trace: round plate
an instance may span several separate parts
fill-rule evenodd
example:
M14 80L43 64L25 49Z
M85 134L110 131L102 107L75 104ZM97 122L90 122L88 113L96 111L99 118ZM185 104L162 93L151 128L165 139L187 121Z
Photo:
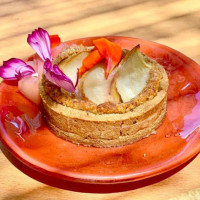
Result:
M156 131L156 133L131 145L113 148L100 148L79 146L59 138L52 134L41 119L41 113L40 109L24 97L18 90L16 83L3 81L0 87L0 139L2 144L1 148L8 153L5 155L11 160L11 156L22 163L28 168L50 179L80 182L85 183L121 183L131 181L137 181L161 174L171 170L185 163L200 152L200 132L199 128L200 122L200 68L195 62L182 54L168 47L149 41L139 39L123 37L106 37L110 40L120 45L124 48L130 49L139 44L142 52L154 59L165 67L168 74L170 85L168 91L167 114L162 124ZM75 44L92 45L93 38L85 38L67 42L68 45Z

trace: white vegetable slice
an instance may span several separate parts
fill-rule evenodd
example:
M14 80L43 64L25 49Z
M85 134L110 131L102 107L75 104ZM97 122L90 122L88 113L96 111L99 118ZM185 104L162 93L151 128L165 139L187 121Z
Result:
M98 105L109 101L113 101L112 97L110 93L111 87L111 83L116 72L116 70L113 70L110 75L109 75L107 80L106 81L105 76L104 63L99 63L93 68L85 74L85 78L83 84L83 92L86 98Z
M127 102L138 95L145 87L147 83L148 77L149 79L150 68L151 66L147 63L145 61L144 57L140 51L138 46L136 47L126 54L125 58L121 61L116 79L116 86L117 90L120 95L123 102Z
M74 56L69 60L64 60L59 64L59 68L63 71L63 73L71 79L74 85L76 84L77 78L77 73L78 69L82 66L82 62L85 57L89 55L89 52L82 52L78 54L79 55Z

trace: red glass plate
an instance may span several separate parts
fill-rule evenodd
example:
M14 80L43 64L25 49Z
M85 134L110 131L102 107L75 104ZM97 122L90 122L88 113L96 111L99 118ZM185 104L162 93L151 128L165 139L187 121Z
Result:
M170 86L168 92L167 114L161 126L155 131L158 133L133 144L115 148L100 148L79 146L59 138L52 134L41 119L41 113L40 109L24 97L18 90L16 83L4 82L0 85L0 132L1 148L6 155L14 164L20 162L24 167L23 172L30 168L29 176L34 177L33 173L37 173L37 180L40 180L40 175L47 178L46 184L54 180L61 181L72 181L82 183L98 184L105 183L123 183L131 181L136 181L159 175L174 169L182 165L187 162L200 152L200 147L200 78L200 66L184 55L168 47L149 41L133 38L115 36L106 38L120 45L124 48L130 49L136 45L140 44L142 52L154 59L165 67L168 74ZM92 40L97 38L85 38L67 42L68 45L75 44L92 45Z

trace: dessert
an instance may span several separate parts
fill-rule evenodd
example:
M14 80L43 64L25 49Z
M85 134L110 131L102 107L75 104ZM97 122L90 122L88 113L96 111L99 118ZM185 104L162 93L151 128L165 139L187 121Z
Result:
M53 132L58 136L78 144L82 144L86 146L108 147L113 146L119 146L132 143L150 135L161 123L166 111L166 99L168 83L167 76L163 67L146 57L140 61L139 56L143 56L140 52L138 46L126 55L119 65L109 76L107 81L104 76L104 72L103 63L98 64L93 68L87 72L84 76L80 78L78 86L80 94L71 96L67 93L63 93L60 88L52 84L43 76L40 86L40 90L43 103L45 120ZM66 52L64 61L60 62L62 69L63 63L70 56ZM131 70L138 67L136 72ZM131 89L131 80L134 85ZM59 67L59 62L55 60ZM126 58L130 56L132 58ZM133 61L134 63L128 63Z
M44 67L44 72L35 74L34 66L29 61L28 66L25 62L17 68L18 76L23 77L20 81L25 80L27 74L33 79L39 80L39 92L42 100L43 108L43 116L48 126L55 135L74 143L86 146L105 147L110 147L130 144L150 135L150 134L155 133L155 129L160 125L166 113L166 109L168 82L167 74L162 66L142 53L139 45L135 46L131 50L124 49L118 45L104 38L99 38L93 41L93 46L74 45L68 46L63 45L55 47L59 49L56 56L51 53L51 43L47 32L39 28L28 37L28 41L31 46L38 54L43 62L41 62ZM27 89L21 86L21 90L23 94L31 99ZM4 62L3 71L6 65L12 65L11 61ZM37 37L41 37L42 43L38 44ZM11 76L5 74L0 76L4 78L8 78ZM37 99L34 101L39 104Z

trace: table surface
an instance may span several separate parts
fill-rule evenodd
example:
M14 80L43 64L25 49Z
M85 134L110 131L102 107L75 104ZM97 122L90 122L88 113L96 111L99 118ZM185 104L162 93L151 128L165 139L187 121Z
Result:
M59 34L63 41L83 37L102 35L118 35L136 37L155 41L164 44L182 52L198 62L200 62L200 0L123 0L67 0L0 0L0 64L11 57L23 58L33 53L33 51L26 42L27 34L37 27L41 27L48 30L50 34ZM200 155L195 158L189 165L174 175L162 181L155 184L137 189L124 192L105 194L82 193L59 189L48 186L34 180L25 175L14 167L0 151L0 199L6 200L29 199L74 199L79 200L90 199L94 200L113 199L129 200L134 198L135 200L146 199L168 199L182 194L181 199L188 199L195 196L200 198L200 179L196 176L200 174Z

